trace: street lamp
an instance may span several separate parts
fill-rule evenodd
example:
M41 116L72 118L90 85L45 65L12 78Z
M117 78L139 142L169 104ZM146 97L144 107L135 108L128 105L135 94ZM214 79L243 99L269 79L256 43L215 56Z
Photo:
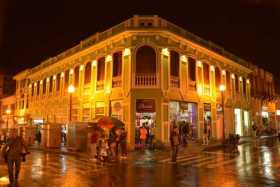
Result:
M222 107L223 121L223 141L225 141L225 122L224 107L224 93L226 89L225 85L221 84L219 87L219 91L221 92L222 102Z
M8 125L9 117L11 113L11 111L12 110L8 109L5 111L7 116L6 127L7 131L8 129Z
M72 120L72 96L75 91L75 87L73 85L69 85L68 90L68 92L70 96L70 100L69 105L70 105L69 109L70 107L69 112L69 122L73 121Z

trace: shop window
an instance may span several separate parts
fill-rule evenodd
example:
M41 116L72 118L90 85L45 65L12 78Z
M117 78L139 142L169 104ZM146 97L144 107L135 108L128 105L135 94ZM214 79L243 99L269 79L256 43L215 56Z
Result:
M195 59L191 58L188 58L188 68L189 72L188 70L189 77L191 81L196 81L196 63Z
M219 68L217 67L215 67L215 84L217 89L219 89L219 87L221 84L221 72Z
M85 69L85 73L84 84L89 84L91 81L91 63L90 62L86 64Z
M173 51L171 51L170 54L170 68L171 76L174 76L179 77L179 54L177 52Z
M46 79L44 79L43 82L43 94L47 93L46 92Z
M204 78L203 76L204 80L204 84L209 85L210 80L209 65L207 63L203 63L203 74Z
M65 80L64 85L65 90L67 90L69 85L69 71L68 69L65 73L65 79L64 82Z
M57 74L56 81L56 91L59 91L60 89L60 84L61 74Z
M79 75L80 69L79 71L79 66L77 66L76 68L75 66L74 73L74 86L77 88L79 85Z
M101 81L104 80L105 76L105 57L103 57L98 60L97 69L97 81Z
M121 76L122 72L122 52L117 52L113 54L113 77Z
M146 46L142 46L137 50L136 59L136 74L152 74L156 73L156 55L155 51L152 47Z

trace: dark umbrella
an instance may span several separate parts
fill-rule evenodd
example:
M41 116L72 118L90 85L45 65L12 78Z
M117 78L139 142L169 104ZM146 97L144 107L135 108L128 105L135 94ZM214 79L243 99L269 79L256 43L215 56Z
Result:
M98 124L101 128L110 128L110 129L114 127L115 128L122 128L126 125L123 122L116 118L112 117L101 117L103 118L99 119Z

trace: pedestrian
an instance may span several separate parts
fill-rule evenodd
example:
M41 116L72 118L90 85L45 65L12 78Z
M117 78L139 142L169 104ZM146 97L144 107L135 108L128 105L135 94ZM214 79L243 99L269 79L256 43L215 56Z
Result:
M3 155L7 164L8 168L9 178L10 183L12 186L15 182L15 185L17 185L17 181L19 176L20 171L20 167L22 159L25 159L25 154L27 154L29 153L27 147L24 142L23 138L17 135L15 129L11 129L10 132L10 136L7 140L7 144L4 146L3 151Z
M183 121L180 127L180 135L182 144L185 146L187 145L187 141L188 129L187 123L184 121Z
M105 135L106 134L102 134L101 137L98 142L99 151L98 158L103 162L107 162L108 160L108 155L109 149L108 140Z
M141 148L143 151L145 148L145 147L147 136L147 129L146 128L142 126L140 129L140 134Z
M109 147L110 151L111 161L116 161L117 157L117 139L116 128L115 130L114 128L110 130L109 143Z
M175 122L172 126L172 128L170 134L170 140L172 153L171 154L171 158L172 162L176 162L178 150L180 142L179 131L179 130L176 125Z
M95 130L94 130L91 135L90 142L90 160L95 161L96 161L97 153L97 146L99 135L97 131Z
M123 129L122 127L121 132L120 141L121 155L121 159L126 159L127 157L127 133L124 127Z
M203 134L203 141L202 145L208 145L208 134L207 125L208 124L204 123Z

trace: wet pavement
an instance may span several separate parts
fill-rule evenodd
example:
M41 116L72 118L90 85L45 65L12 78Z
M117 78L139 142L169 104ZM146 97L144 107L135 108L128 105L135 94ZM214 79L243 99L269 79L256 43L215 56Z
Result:
M227 186L225 187L242 186L280 186L280 144L274 139L263 140L258 146L250 143L244 144L239 146L239 154L232 154L222 150L216 150L197 153L189 153L187 148L179 154L178 159L176 164L170 163L169 154L165 152L158 152L154 153L148 151L133 153L128 160L115 163L110 163L102 164L93 162L84 157L78 156L47 153L40 151L32 151L32 154L27 157L27 161L23 164L18 186L27 187L35 187L39 186L50 187L60 186L65 187L145 187L172 187L205 186L216 187ZM0 186L7 186L7 170L4 164L0 162Z

